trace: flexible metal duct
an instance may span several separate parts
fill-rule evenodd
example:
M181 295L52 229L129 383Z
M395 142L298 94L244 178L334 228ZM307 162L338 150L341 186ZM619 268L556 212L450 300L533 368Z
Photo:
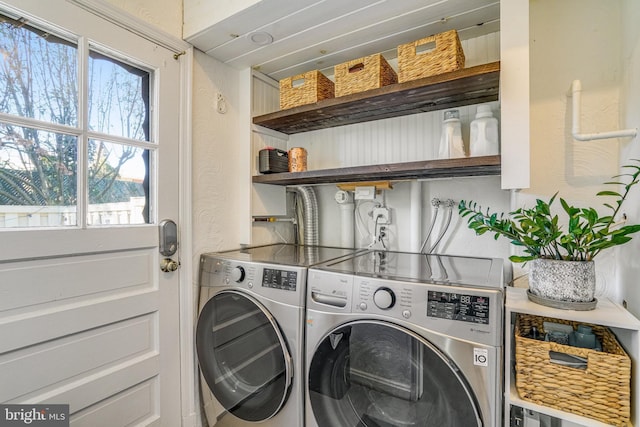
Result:
M314 190L312 187L302 186L295 186L290 188L297 193L302 201L303 215L303 231L304 235L303 240L303 244L316 246L319 245L318 228L318 205L316 195Z

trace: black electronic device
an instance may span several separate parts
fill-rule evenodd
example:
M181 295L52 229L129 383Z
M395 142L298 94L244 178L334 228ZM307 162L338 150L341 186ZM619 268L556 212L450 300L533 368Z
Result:
M268 147L259 151L259 172L265 174L271 173L288 172L288 152L286 151L270 147Z

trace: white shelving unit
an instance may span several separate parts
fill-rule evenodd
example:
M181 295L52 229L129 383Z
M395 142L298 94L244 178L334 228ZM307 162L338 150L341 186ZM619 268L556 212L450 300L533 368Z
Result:
M623 307L605 298L599 298L596 309L589 311L562 310L546 307L529 301L526 294L526 289L510 287L506 291L505 312L505 407L505 426L510 426L510 406L515 406L530 410L562 420L564 426L605 427L609 425L596 420L576 415L545 406L539 405L523 400L519 397L515 387L515 375L513 355L513 348L514 324L512 319L514 313L520 313L602 325L610 328L629 355L632 361L632 389L631 416L635 426L637 417L639 383L635 371L639 345L640 321Z

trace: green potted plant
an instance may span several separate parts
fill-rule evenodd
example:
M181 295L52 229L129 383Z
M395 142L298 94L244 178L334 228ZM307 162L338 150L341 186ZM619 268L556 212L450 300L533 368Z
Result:
M523 255L513 255L508 259L517 263L530 263L528 295L530 299L538 303L559 308L576 309L595 309L595 266L593 260L601 251L631 241L630 235L640 231L640 225L621 225L615 222L622 206L640 176L640 166L633 164L622 167L632 172L615 176L612 181L604 184L620 186L622 191L601 191L596 195L614 197L614 203L602 204L611 214L601 216L595 208L580 208L569 205L563 198L559 200L567 221L562 226L558 216L550 209L557 198L558 192L547 202L538 199L533 208L521 208L507 214L495 213L485 210L475 202L462 200L459 204L459 215L467 218L468 226L478 234L494 233L494 238L505 237L514 245L522 248Z

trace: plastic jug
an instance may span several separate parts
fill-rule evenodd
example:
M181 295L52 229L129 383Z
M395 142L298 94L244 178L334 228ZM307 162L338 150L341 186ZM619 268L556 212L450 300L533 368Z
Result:
M479 105L477 108L476 118L471 122L470 129L470 156L481 156L496 155L500 153L499 144L499 139L498 120L492 114L490 105Z
M461 125L459 117L459 111L457 110L448 110L444 112L444 118L442 131L438 155L440 159L465 157L464 143L462 138Z

